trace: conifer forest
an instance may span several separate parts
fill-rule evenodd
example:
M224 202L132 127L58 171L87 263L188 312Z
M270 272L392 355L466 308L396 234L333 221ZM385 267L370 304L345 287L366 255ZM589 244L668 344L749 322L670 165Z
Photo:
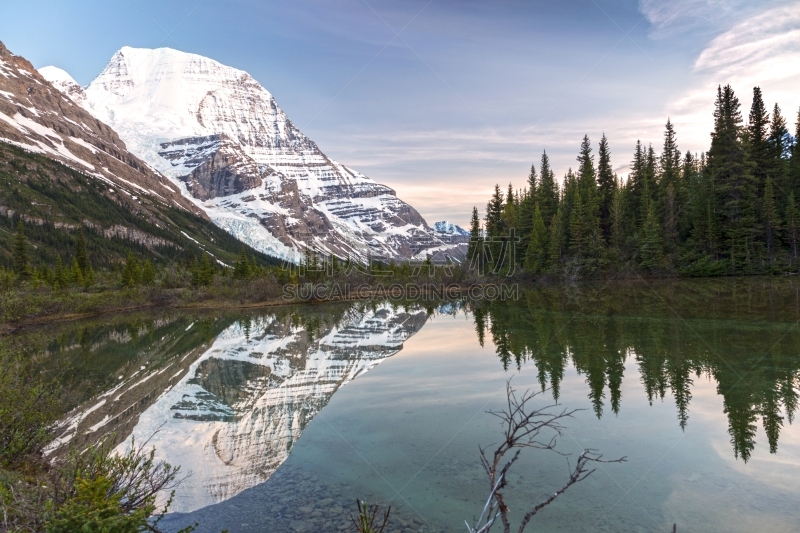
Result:
M516 190L510 183L506 192L497 184L481 222L477 208L473 209L471 225L472 244L468 255L473 266L487 267L496 274L521 267L530 274L559 274L585 276L629 267L638 272L660 275L704 276L797 273L800 214L797 202L800 184L800 114L793 137L777 103L769 112L759 87L753 89L753 104L745 121L739 99L730 85L717 88L710 148L705 153L680 152L678 135L671 121L667 120L659 153L653 146L636 142L627 179L621 179L613 170L610 143L605 135L601 136L596 159L589 136L583 136L575 169L568 170L561 183L556 179L545 151L537 168L533 164L525 187Z

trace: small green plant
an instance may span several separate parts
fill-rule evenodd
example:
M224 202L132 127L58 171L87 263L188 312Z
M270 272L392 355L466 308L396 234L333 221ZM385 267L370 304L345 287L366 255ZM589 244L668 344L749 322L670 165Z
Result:
M358 511L355 515L351 513L351 519L357 533L383 533L388 523L391 507L389 507L383 512L379 504L368 505L367 503L357 499L357 505ZM382 522L378 523L381 518L382 513Z

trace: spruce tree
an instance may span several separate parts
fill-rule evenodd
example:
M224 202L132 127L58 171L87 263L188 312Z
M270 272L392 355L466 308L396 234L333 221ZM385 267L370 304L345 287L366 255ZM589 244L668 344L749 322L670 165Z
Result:
M199 267L199 274L198 278L201 285L206 286L210 285L212 283L214 274L214 269L209 259L209 255L206 253L202 253L202 255Z
M720 224L723 236L723 250L729 261L730 267L734 272L746 272L750 266L750 251L753 240L753 229L755 221L755 194L754 179L746 163L746 156L741 136L742 128L742 120L739 101L730 85L718 89L718 94L714 112L715 124L707 163L711 180L715 186L717 195L716 204L719 209Z
M76 238L75 251L75 260L77 261L79 268L82 273L87 273L89 266L86 244L82 226L80 224Z
M645 190L645 158L645 152L640 141L637 140L633 158L630 167L630 172L626 184L628 204L625 209L626 217L625 231L630 235L638 233L638 229L643 223L646 212L642 207L647 205Z
M82 272L78 263L77 259L73 259L72 267L70 273L70 280L72 284L79 285L83 285L84 281Z
M132 251L129 251L127 256L125 265L122 272L122 283L126 286L133 286L139 283L140 279L140 268L137 260Z
M541 210L543 219L548 223L556 213L558 208L559 198L558 184L556 182L554 173L550 166L549 158L544 151L541 158L539 186L536 191L535 201L539 206Z
M616 175L614 177L616 184L613 193L609 216L610 234L608 243L619 255L624 241L623 232L624 216L623 189Z
M150 285L154 284L156 277L156 271L149 257L145 262L142 271L141 276L141 280L144 285Z
M533 213L536 202L538 183L538 179L535 166L531 164L531 169L528 178L527 190L520 196L517 207L517 233L520 239L518 250L518 258L524 259L529 241L532 228Z
M659 166L660 174L658 182L663 195L669 187L671 185L676 194L679 188L679 182L681 171L681 155L677 143L674 127L669 118L665 126L664 139L664 144Z
M794 265L798 257L798 246L800 243L800 214L795 199L793 190L788 196L785 219L786 240L790 247L790 264Z
M511 228L517 228L518 224L517 215L517 210L518 202L512 185L510 182L506 196L506 201L504 206L502 215L503 223L503 236L505 236Z
M574 199L574 203L570 212L569 227L569 250L571 254L578 258L583 258L586 239L587 227L585 216L586 212L584 206L582 190L577 189Z
M250 266L247 257L245 249L243 245L240 250L239 257L235 265L233 274L235 279L247 279L250 275ZM306 264L309 264L310 259L308 249L306 251Z
M773 182L776 194L776 200L781 212L785 211L785 201L791 189L789 178L789 165L792 148L792 139L787 128L786 121L783 117L779 106L775 104L770 125L769 136L767 140L768 146L768 165L767 172Z
M487 249L489 257L487 257L488 262L493 266L501 264L503 259L499 257L502 250L501 236L505 235L506 231L505 223L503 216L505 205L503 193L496 183L493 195L487 205L486 220L485 224L486 236L488 243Z
M788 191L786 192L795 192L795 197L800 196L800 110L798 110L795 132L795 141L791 148L791 154L788 166L786 179Z
M56 261L54 277L54 288L57 284L59 286L55 288L62 288L66 286L68 282L63 263L61 256L57 254Z
M468 246L467 259L467 263L470 268L477 268L481 273L483 266L483 238L480 224L480 220L477 207L473 207L472 216L470 226L470 241Z
M534 211L530 241L525 258L525 270L531 273L537 273L542 272L545 268L546 259L548 254L547 239L547 230L544 223L538 203Z
M605 242L609 242L612 233L611 228L612 224L611 217L612 204L615 192L616 182L610 160L610 151L605 133L603 133L599 146L599 154L597 174L597 178L600 200L600 225Z
M13 251L13 258L15 271L20 278L24 280L30 278L30 265L27 247L27 241L24 228L22 221L19 221L17 225Z
M661 266L663 254L661 228L656 213L655 205L651 203L643 229L642 245L640 251L640 263L643 268L650 271L657 269Z
M778 234L780 229L780 220L775 202L772 181L772 179L768 176L765 183L763 199L762 200L762 210L764 234L767 250L767 257L770 263L770 267L774 266L776 250L780 246Z
M561 254L563 247L563 237L562 226L563 212L559 206L557 213L553 215L550 224L548 243L549 250L548 255L548 262L552 270L556 269L560 266L561 260Z
M764 185L769 171L769 165L770 156L767 130L769 125L769 117L763 99L760 87L754 87L753 92L753 100L749 116L749 122L747 127L749 160L753 166L753 175L755 180L756 192L759 197L763 194Z
M646 221L651 206L656 199L658 190L656 172L657 161L653 147L649 145L647 150L644 155L644 165L642 173L643 192L642 203L640 207L642 219L642 221ZM658 216L658 211L656 210L656 216Z

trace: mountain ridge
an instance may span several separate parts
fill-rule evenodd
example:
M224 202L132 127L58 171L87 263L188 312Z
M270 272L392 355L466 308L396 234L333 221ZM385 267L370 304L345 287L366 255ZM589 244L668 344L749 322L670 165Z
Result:
M328 157L294 125L277 104L272 94L247 73L208 58L167 48L145 49L122 47L84 91L59 69L41 69L66 95L117 130L133 152L172 180L185 196L215 222L241 240L268 254L299 261L309 247L324 253L363 261L370 257L395 260L423 258L430 252L448 251L448 244L442 242L414 208L398 198L393 190Z

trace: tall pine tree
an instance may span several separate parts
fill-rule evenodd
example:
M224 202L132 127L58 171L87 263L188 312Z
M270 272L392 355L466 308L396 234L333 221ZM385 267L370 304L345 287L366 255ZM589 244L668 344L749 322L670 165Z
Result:
M539 185L536 190L535 200L541 209L543 220L548 224L558 210L559 196L558 185L556 181L554 173L550 166L549 158L544 151L541 158Z
M715 123L708 157L707 166L710 177L715 186L723 241L723 251L729 262L730 269L734 272L746 272L750 266L751 252L753 241L753 228L755 221L755 192L754 179L747 164L747 159L742 138L742 119L739 101L731 87L728 85L723 88L718 88L718 92L714 115Z
M612 204L615 192L616 182L610 159L610 151L605 133L603 133L599 146L599 154L597 174L597 180L599 191L600 208L600 225L604 241L609 242L612 232L611 228L612 224L611 218Z

